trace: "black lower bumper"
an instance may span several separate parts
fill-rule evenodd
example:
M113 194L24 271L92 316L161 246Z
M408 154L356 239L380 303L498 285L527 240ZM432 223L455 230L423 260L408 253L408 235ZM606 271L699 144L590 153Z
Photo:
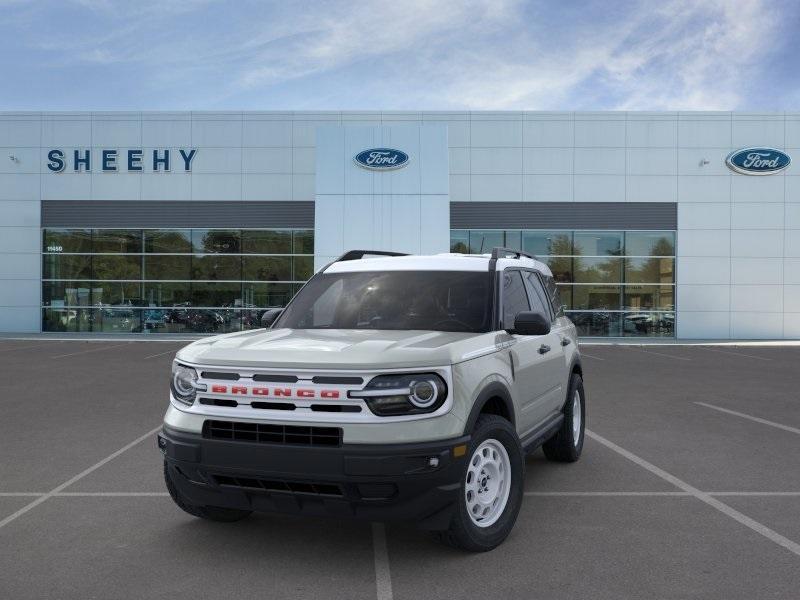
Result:
M414 521L424 529L443 529L447 527L459 492L465 455L454 456L453 448L469 443L469 436L440 442L384 445L345 444L339 447L300 446L208 439L199 434L180 432L165 426L158 436L158 444L165 456L173 482L181 494L193 504L259 511L356 518L381 521L396 520Z

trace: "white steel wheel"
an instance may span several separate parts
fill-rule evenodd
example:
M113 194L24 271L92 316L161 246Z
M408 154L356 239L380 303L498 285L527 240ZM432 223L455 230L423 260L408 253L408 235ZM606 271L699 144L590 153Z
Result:
M577 447L579 443L582 421L581 398L579 390L576 389L573 394L572 413L572 422L573 444Z
M487 439L477 447L471 458L467 469L465 485L465 499L468 516L477 527L485 528L491 526L500 518L508 502L511 485L511 468L509 456L503 444L494 439Z

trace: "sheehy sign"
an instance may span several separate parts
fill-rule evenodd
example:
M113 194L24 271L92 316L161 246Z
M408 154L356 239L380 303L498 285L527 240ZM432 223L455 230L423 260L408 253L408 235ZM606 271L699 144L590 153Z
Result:
M130 149L122 151L115 149L78 149L67 151L60 149L50 149L47 155L47 168L52 172L57 173L68 171L77 173L97 171L102 172L117 172L121 171L134 172L169 172L174 170L190 173L192 162L197 153L197 149L156 149L145 151L141 149Z

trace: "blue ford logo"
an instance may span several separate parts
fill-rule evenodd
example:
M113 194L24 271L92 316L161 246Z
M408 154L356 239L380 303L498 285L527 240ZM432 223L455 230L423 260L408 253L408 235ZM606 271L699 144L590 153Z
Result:
M354 157L354 161L360 166L367 169L376 170L389 170L401 168L407 164L409 160L408 154L399 150L388 148L374 148L360 152Z
M787 168L791 162L791 158L786 154L780 150L769 148L760 148L756 147L737 150L728 155L726 162L729 168L736 172L749 175L767 175L779 172Z

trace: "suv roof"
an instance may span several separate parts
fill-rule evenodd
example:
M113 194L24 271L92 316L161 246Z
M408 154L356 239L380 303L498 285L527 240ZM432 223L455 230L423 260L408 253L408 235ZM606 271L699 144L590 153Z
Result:
M510 267L524 267L534 269L552 277L550 269L545 263L530 257L518 254L514 251L502 249L495 249L492 254L471 255L454 253L445 253L433 255L407 255L366 257L357 259L349 259L336 261L323 269L327 273L412 270L421 271L489 271L492 259L496 261L495 268L500 271Z

